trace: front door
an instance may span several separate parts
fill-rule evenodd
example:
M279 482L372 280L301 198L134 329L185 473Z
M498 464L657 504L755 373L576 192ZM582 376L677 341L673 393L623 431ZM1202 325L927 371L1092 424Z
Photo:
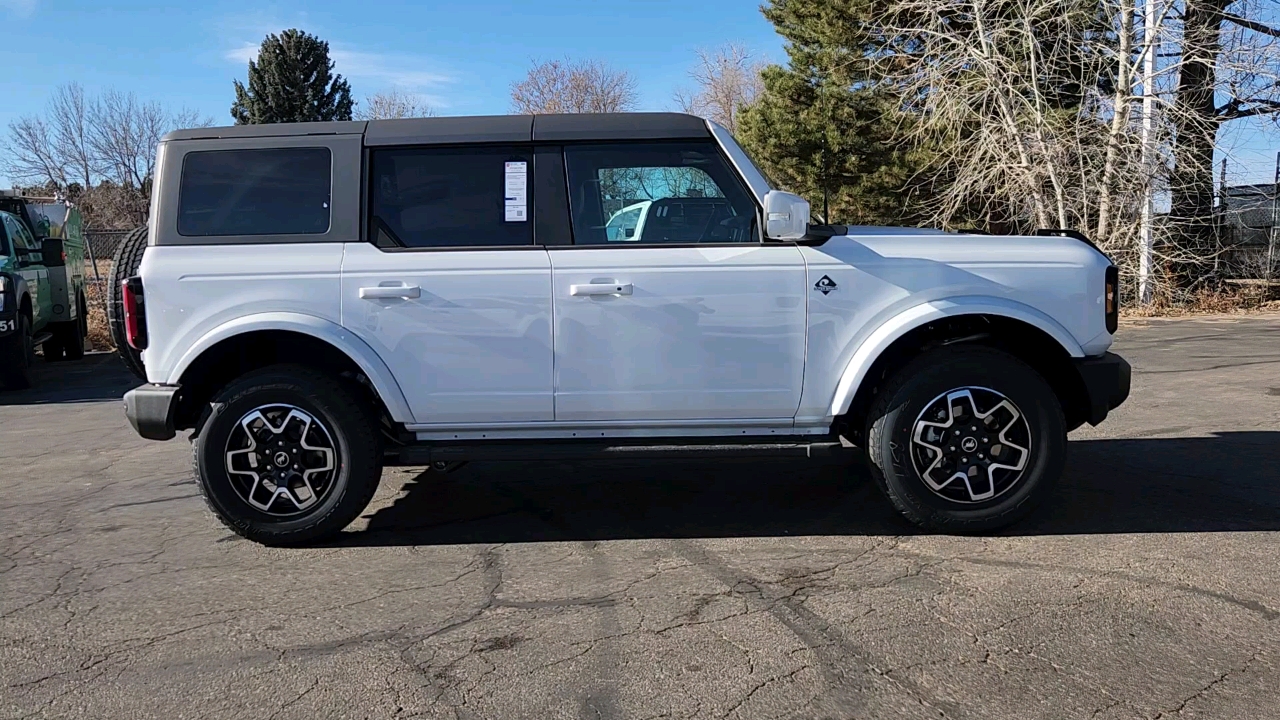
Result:
M48 269L44 264L38 243L26 228L25 224L12 215L6 213L3 218L14 252L20 274L25 280L32 299L33 328L42 328L49 320L52 314L52 300Z
M532 151L515 146L466 149L379 148L371 151L369 216L371 242L347 246L342 273L343 325L375 349L397 378L418 424L449 425L553 420L550 266L546 250L535 246L528 211L528 170L532 168Z
M756 203L711 142L655 143L567 147L565 152L575 244L550 248L555 319L555 417L557 421L702 421L793 418L797 410L803 381L806 319L805 264L797 246L761 242Z

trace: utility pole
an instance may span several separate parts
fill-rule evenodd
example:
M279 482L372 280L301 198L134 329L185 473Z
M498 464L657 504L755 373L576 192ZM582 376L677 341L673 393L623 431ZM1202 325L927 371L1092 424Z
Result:
M1139 245L1139 283L1138 300L1140 305L1150 304L1152 298L1151 273L1153 240L1155 155L1154 146L1155 83L1157 44L1157 0L1145 0L1142 87L1141 155L1143 171L1148 177L1142 205Z
M1272 191L1272 218L1269 236L1266 271L1264 276L1265 284L1264 297L1269 296L1271 289L1272 271L1276 249L1278 225L1280 225L1280 151L1277 155L1276 169Z

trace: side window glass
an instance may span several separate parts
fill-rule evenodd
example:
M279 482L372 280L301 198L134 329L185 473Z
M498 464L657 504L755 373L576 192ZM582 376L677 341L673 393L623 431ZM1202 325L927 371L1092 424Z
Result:
M15 248L28 250L32 249L33 243L29 240L29 236L23 224L13 216L9 215L4 215L4 222L6 232L13 241Z
M16 233L21 239L21 243L31 250L37 250L37 245L34 238L27 229L24 223L12 218L11 222L15 228Z
M202 151L188 153L184 159L180 185L178 231L182 236L213 236L325 234L330 226L331 154L328 148L274 148L265 149Z
M713 144L700 143L654 143L607 146L584 146L565 148L576 245L601 244L651 243L682 244L756 242L756 204Z
M379 247L406 247L411 248L528 246L533 244L531 183L533 152L528 148L494 146L479 148L392 148L373 150L370 165L370 236Z

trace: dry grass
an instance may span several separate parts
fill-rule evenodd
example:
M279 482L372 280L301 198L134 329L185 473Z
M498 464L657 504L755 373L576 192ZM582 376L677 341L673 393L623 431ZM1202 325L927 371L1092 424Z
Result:
M113 261L100 259L97 262L97 277L101 278L101 282L96 281L92 264L86 259L86 299L88 306L88 342L93 349L106 350L114 348L109 332L106 311L106 294Z
M105 281L100 285L90 280L86 286L86 298L88 305L88 341L93 349L107 350L113 348L108 327L105 302L106 285Z
M1144 307L1121 307L1122 316L1132 318L1163 317L1172 317L1215 314L1243 314L1263 312L1272 312L1280 310L1280 299L1276 299L1274 290L1270 292L1263 286L1229 286L1219 290L1203 290L1194 295L1189 302L1177 304L1158 301Z

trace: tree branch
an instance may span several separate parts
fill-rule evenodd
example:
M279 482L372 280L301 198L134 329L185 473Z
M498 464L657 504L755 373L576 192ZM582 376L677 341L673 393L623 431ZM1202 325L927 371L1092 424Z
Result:
M1280 38L1280 30L1228 12L1224 12L1221 17L1225 20L1247 29L1274 37Z

